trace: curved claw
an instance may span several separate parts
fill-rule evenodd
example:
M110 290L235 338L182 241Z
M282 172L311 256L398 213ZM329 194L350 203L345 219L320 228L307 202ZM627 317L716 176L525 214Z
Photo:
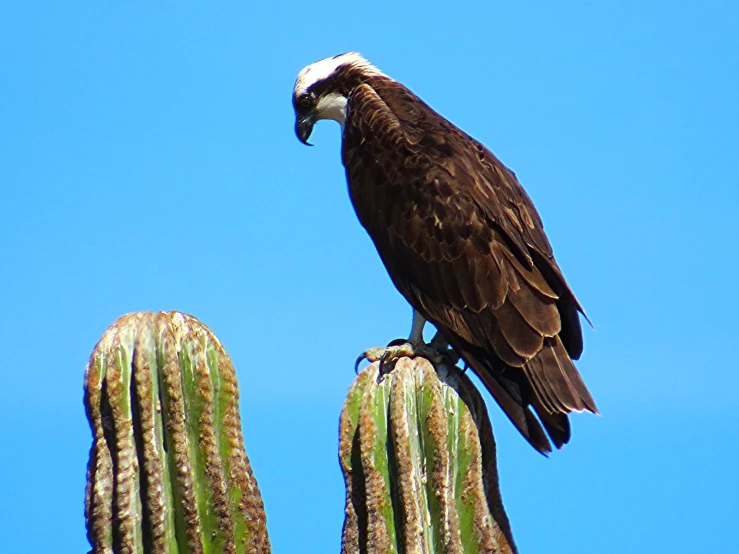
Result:
M374 347L368 349L359 355L355 363L355 373L359 374L359 364L364 360L371 362L381 361L382 366L382 359L387 353L388 348L384 347Z
M357 376L359 373L359 366L362 361L366 359L368 359L367 352L365 351L356 359L354 367L355 373Z

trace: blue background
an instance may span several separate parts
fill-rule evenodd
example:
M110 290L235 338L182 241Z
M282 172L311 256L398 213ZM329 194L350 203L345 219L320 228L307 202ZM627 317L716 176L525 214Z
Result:
M83 509L85 466L91 438L82 409L82 372L96 340L119 314L139 310L177 309L196 315L221 338L238 368L246 446L263 493L274 552L338 552L344 498L336 452L338 416L358 352L408 333L411 311L394 289L350 205L339 157L339 128L332 122L317 124L311 149L295 140L290 96L296 74L306 63L356 49L490 148L518 174L542 214L560 264L596 326L585 330L586 351L579 366L604 415L574 415L573 441L547 460L533 452L491 402L503 496L522 553L729 552L735 548L739 490L739 365L737 361L739 110L739 14L734 1L476 2L324 2L127 3L2 2L0 13L0 330L4 345L0 373L0 533L3 552L86 552Z

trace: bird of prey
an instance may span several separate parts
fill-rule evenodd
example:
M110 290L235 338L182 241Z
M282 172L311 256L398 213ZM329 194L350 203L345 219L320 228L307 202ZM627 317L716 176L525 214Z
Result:
M535 449L544 454L551 451L550 439L558 449L570 440L568 413L576 411L598 412L595 403L573 363L584 349L579 314L584 313L556 262L539 214L514 174L485 147L444 118L402 84L390 78L357 53L346 53L310 64L299 72L294 88L295 132L306 145L315 123L323 118L338 121L342 129L342 155L350 196L359 220L370 236L396 288L413 307L413 327L407 345L411 351L424 352L423 325L429 320L439 331L432 344L450 346L477 375L517 429Z

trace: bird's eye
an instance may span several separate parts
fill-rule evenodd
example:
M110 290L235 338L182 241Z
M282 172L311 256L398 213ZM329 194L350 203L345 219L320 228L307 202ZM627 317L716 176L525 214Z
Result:
M305 94L298 97L297 103L298 107L306 110L311 108L313 103L312 99L309 94Z

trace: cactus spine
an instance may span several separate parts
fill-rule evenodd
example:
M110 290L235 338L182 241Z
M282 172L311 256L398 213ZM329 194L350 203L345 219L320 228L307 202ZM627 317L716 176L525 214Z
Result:
M95 553L228 554L266 554L270 552L262 500L244 448L238 409L238 391L235 373L229 356L209 329L193 317L177 312L141 312L122 316L104 334L90 358L85 377L85 406L94 438L89 461L85 508L89 541Z
M340 460L347 488L342 554L402 553L407 554L516 553L510 528L501 500L497 477L495 443L483 400L470 380L457 367L440 367L438 374L428 360L401 358L393 369L378 382L378 363L372 364L359 375L350 389L342 412L340 426Z

